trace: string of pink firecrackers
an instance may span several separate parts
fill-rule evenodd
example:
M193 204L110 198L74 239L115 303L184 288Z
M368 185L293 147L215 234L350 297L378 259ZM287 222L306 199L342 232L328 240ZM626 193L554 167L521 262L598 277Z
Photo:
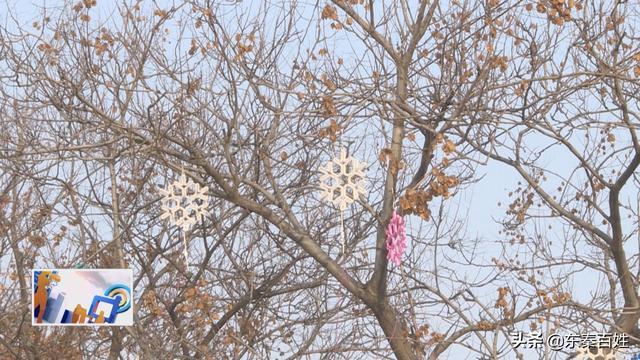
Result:
M398 215L396 211L394 210L386 231L387 238L386 242L387 252L387 259L397 266L400 266L402 255L406 247L406 232L404 220L402 216Z

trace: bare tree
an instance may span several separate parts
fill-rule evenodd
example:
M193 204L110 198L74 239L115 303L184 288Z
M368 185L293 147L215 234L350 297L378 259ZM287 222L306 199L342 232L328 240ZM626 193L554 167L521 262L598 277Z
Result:
M0 283L0 349L15 358L42 358L53 352L73 357L142 358L443 358L501 358L524 355L509 342L508 331L545 327L547 333L569 328L585 331L614 330L638 337L637 259L631 240L638 237L637 169L640 164L635 103L640 65L633 26L638 10L634 4L499 1L473 2L335 0L316 4L191 0L168 5L151 2L120 2L113 6L86 1L45 8L29 29L21 18L11 19L0 29L0 108L4 115L0 127L0 265L4 276ZM135 326L98 330L30 328L29 268L72 266L133 268L135 276ZM505 214L503 236L495 247L472 235L464 204L452 200L477 189L480 169L496 169L502 163L521 179ZM206 218L188 234L192 265L185 268L180 232L160 219L159 190L181 173L208 187L211 200ZM318 169L342 149L367 163L366 194L346 210L343 226L337 210L322 200L318 187ZM410 241L401 266L389 265L385 243L387 226L394 208L406 217ZM589 275L604 281L584 285ZM340 240L341 231L347 240L344 252ZM491 259L488 249L501 252Z

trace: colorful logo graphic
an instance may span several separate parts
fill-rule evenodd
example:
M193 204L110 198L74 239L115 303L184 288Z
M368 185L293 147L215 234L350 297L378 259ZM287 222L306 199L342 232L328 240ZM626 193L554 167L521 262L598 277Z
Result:
M118 314L126 311L130 308L131 304L130 296L131 292L130 288L128 286L120 284L116 284L118 285L113 285L106 290L105 291L104 295L108 297L114 298L119 295L121 298L119 305Z
M132 271L128 269L62 269L54 270L32 270L33 280L33 311L32 324L37 325L110 325L127 326L133 324L133 312L131 308L133 299L132 288L133 278Z

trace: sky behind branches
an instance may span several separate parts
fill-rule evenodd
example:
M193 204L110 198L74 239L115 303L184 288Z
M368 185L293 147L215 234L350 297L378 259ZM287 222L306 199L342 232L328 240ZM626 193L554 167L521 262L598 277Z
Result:
M463 231L447 242L438 245L441 252L448 253L448 248L459 246L479 238L481 246L477 250L474 263L488 263L492 257L500 257L503 250L502 244L508 241L507 237L499 232L503 229L498 223L504 216L505 208L510 200L508 194L519 186L520 179L512 168L490 161L477 167L476 174L480 179L477 183L464 187L446 203L448 214L457 214L447 221L454 222L461 222ZM361 42L353 41L346 35L333 33L318 26L316 18L318 9L314 3L309 3L300 14L301 19L308 19L309 26L306 30L313 34L308 41L313 41L316 33L326 37L326 42L335 48L330 51L340 51L348 64L350 59L363 57L364 61L370 61ZM21 27L30 28L32 23L41 21L43 17L38 9L56 7L57 2L33 2L11 1L5 3L0 12L8 29ZM551 183L560 181L552 175L555 174L565 177L575 166L575 161L564 152L555 152L551 150L540 159L539 164L546 169ZM565 240L565 227L555 220L538 220L528 227L534 227L554 244L551 248L560 251ZM92 24L104 22L112 28L117 28L118 17L114 16L115 10L110 2L100 1L96 9L92 10ZM385 145L381 138L379 143L350 149L354 154L370 163L375 162L380 149ZM261 2L242 2L237 8L230 4L228 13L220 15L230 18L239 17L254 6L261 7ZM181 34L171 30L172 21L168 25L169 31L169 43L182 48L186 51L190 34L186 32ZM373 130L360 127L348 129L340 140L343 144L347 144ZM480 278L489 274L477 269L460 266L455 275L461 277ZM586 271L573 279L586 281L594 285L605 281L604 276ZM575 299L588 298L590 288L579 284L574 284L573 292ZM535 150L554 145L534 137L527 145ZM410 217L408 221L409 240L413 229L425 224ZM487 286L484 296L488 299L494 298L496 291L495 287ZM637 201L636 194L631 191L622 195L631 204ZM637 254L638 250L636 244L628 243L627 248L630 254ZM99 230L107 234L113 230L103 223ZM520 252L524 257L525 252L512 248L509 258ZM560 267L546 270L551 273L564 271ZM172 2L158 2L160 7L169 7ZM326 149L325 155L329 157L335 149ZM423 260L437 269L437 264L432 264L428 258ZM437 209L438 201L433 202L433 212ZM388 124L379 127L385 127L387 134L390 128ZM450 356L458 356L458 352L449 352ZM143 11L150 14L154 11L150 8ZM370 173L370 180L374 180L376 174ZM625 220L625 226L631 226L631 222ZM381 66L372 62L369 67ZM278 12L277 6L271 11ZM588 132L598 132L597 128ZM475 159L484 162L482 157ZM412 244L410 240L408 245L410 249ZM412 256L410 250L407 256ZM294 66L289 62L288 67ZM291 49L293 55L295 49Z

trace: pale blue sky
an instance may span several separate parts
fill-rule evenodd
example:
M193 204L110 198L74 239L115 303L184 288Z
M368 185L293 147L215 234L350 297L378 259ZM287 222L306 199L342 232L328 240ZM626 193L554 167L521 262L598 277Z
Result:
M502 249L497 242L504 240L504 236L497 234L502 228L493 220L503 218L505 209L508 199L507 194L517 187L517 182L521 180L514 171L504 165L493 162L478 168L477 175L482 178L479 182L451 199L449 204L453 209L458 208L461 214L469 213L460 218L467 222L465 238L470 239L481 239L483 246L479 254L479 262L483 257L487 264L492 257L499 257ZM11 20L8 13L2 11L8 7L22 25L29 27L35 21L39 21L42 17L36 13L39 6L54 7L61 3L60 1L45 1L33 2L12 0L0 5L0 20L11 27ZM544 158L542 164L559 174L564 174L568 169L567 165L575 162L563 152L558 152ZM104 20L109 18L112 11L109 1L98 1L98 8L91 11L96 19ZM561 227L554 225L554 229L547 232L550 240L560 243L563 238ZM449 358L464 358L463 350L458 349L448 353ZM580 289L584 291L582 295L586 297L589 293L586 288L576 288L574 293L579 300L581 294ZM496 288L488 287L485 295L489 298L494 297ZM349 43L350 51L358 52L363 51L357 44ZM376 149L365 149L370 157L375 158ZM637 247L629 243L628 250L633 253L637 253ZM477 269L472 270L461 268L460 273L470 272L470 277ZM629 200L635 201L634 194L625 194ZM586 274L584 280L595 281ZM162 5L171 3L171 1L161 1ZM498 202L502 203L503 207L498 207ZM356 134L347 134L347 136L356 136ZM251 6L249 1L245 6ZM523 323L522 328L527 325Z

